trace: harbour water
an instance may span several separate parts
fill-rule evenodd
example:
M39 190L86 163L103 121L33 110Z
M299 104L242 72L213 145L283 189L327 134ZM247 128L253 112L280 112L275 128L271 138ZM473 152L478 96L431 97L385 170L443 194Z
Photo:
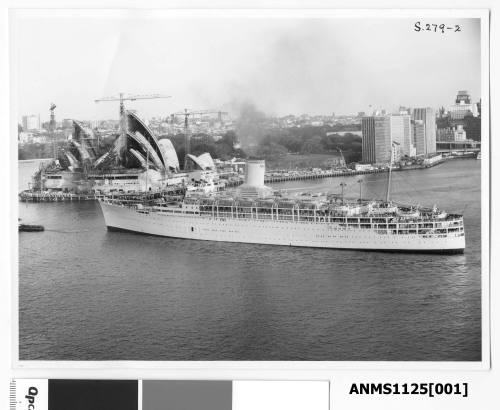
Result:
M427 169L393 173L391 195L394 200L431 206L435 204L446 211L463 211L466 231L466 249L464 255L408 254L351 251L182 240L107 231L98 204L94 202L60 203L19 203L19 213L24 222L43 224L46 230L40 233L21 233L19 237L19 351L21 360L276 360L481 361L481 355L480 160L455 160ZM384 197L388 174L371 174L362 176L289 182L274 187L297 193L304 191L340 192L340 182L347 182L346 196L359 197L360 179L363 198ZM21 162L19 166L20 191L26 187L34 163Z

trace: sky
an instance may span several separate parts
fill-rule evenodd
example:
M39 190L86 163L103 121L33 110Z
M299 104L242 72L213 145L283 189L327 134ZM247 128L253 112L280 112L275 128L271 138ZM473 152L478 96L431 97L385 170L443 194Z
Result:
M145 94L159 93L173 96L167 99L126 102L127 108L136 109L142 117L164 116L186 108L197 110L208 109L229 111L235 117L243 104L251 104L268 115L309 114L347 114L383 108L392 111L401 106L430 106L436 108L452 104L458 90L468 90L475 102L480 99L480 19L438 20L448 25L461 24L461 32L450 31L444 34L414 30L415 19L251 18L145 18L140 15L129 15L125 18L97 17L30 17L17 17L14 26L15 69L17 74L18 118L27 114L40 114L42 121L48 120L50 102L57 104L56 119L71 118L83 120L118 118L118 102L94 103L95 99L120 93Z

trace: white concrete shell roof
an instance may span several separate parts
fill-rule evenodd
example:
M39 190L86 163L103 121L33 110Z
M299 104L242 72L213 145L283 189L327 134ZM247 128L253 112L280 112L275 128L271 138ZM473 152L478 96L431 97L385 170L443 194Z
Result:
M160 170L164 169L164 164L159 155L157 151L147 138L143 134L138 131L134 133L130 132L126 135L135 140L143 148L146 157L149 157L149 161L153 164Z
M202 170L213 169L215 169L215 165L213 160L210 154L209 153L205 153L197 157L195 155L189 154L188 153L188 157Z
M153 158L159 170L167 169L167 162L158 143L158 141L151 130L146 125L137 115L137 114L131 111L126 111L128 127L128 135L133 138L139 135L142 136L140 144L150 150L149 157ZM144 144L144 140L148 142L150 144Z
M172 143L167 137L158 141L159 146L164 158L166 161L165 166L167 169L170 168L177 170L179 169L179 162L177 154L174 147Z

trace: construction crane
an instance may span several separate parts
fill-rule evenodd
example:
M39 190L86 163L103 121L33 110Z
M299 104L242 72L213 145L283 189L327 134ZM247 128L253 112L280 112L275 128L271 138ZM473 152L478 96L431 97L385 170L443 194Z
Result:
M55 103L51 103L50 106L49 110L50 112L49 131L51 139L52 139L53 151L54 160L56 160L57 159L56 154L56 147L55 136L54 132L56 128L55 114L54 111L56 107Z
M193 114L198 115L200 115L200 119L206 114L217 114L217 119L218 121L222 121L222 116L224 115L228 115L228 112L223 111L219 110L220 111L208 110L199 110L201 111L197 111Z
M124 105L124 101L128 100L131 101L147 99L170 98L171 96L159 94L132 95L128 94L126 95L123 93L119 93L119 96L103 97L95 100L95 103L106 101L120 101L120 115L124 113L125 110Z
M119 149L121 155L125 147L127 127L126 121L124 101L130 101L150 99L171 98L171 96L160 94L152 94L136 95L121 93L117 96L103 97L95 100L94 99L95 103L112 101L119 101L119 113L120 117L119 128L120 134L118 143ZM117 156L117 162L121 161L120 160L120 156Z
M184 111L180 111L173 114L175 116L184 116L185 146L184 170L186 170L188 165L188 156L191 152L190 145L190 140L189 117L191 116L209 114L217 114L221 117L222 113L227 114L227 113L221 111L213 110L192 110L184 109Z

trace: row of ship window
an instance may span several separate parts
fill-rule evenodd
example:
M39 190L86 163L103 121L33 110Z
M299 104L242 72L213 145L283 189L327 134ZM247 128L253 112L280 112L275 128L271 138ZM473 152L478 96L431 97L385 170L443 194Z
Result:
M438 229L433 232L425 232L413 230L396 229L392 230L383 230L375 229L374 232L384 235L389 234L396 235L415 234L419 234L426 238L444 238L448 236L448 233L457 232L455 236L460 237L465 235L462 228L456 229L449 229L448 231L445 229ZM303 228L286 226L279 229L296 230L303 230ZM227 233L237 233L237 231L224 231ZM345 231L345 227L340 227L339 231ZM147 211L143 211L139 213L148 214L149 212ZM221 218L220 221L226 222L226 218ZM317 237L325 237L325 235L317 235ZM274 230L279 228L277 226L273 226ZM193 227L191 227L191 231L195 231ZM336 237L328 235L328 238ZM277 221L280 222L285 222L283 221Z
M295 218L295 222L322 222L339 223L340 226L346 226L351 228L372 229L397 229L399 225L399 229L425 229L435 229L444 228L442 223L438 222L430 223L423 222L415 223L388 223L390 224L363 223L357 222L359 219L347 218L348 224L345 223L345 218L330 219L330 221L326 218L315 216L301 216L300 219ZM180 214L207 216L214 217L225 218L261 220L288 221L294 221L293 215L280 215L278 219L270 215L261 215L257 218L254 218L254 214L241 213L237 214L232 214L229 212L220 212L217 214L212 214L212 212L204 212L170 209L157 209L158 212ZM449 231L454 231L458 229L462 229L462 225L457 221L453 223L449 223Z
M416 229L372 229L375 233L384 235L389 234L395 235L418 234L422 235L425 237L446 237L448 233L459 232L458 236L464 236L463 228L454 228L452 229L436 229L432 232L425 230L421 229L417 231ZM345 224L342 224L335 228L335 230L343 231L347 230ZM303 227L293 227L285 226L284 229L297 230L303 230ZM149 214L149 211L138 211L139 213L144 214ZM226 218L219 218L217 219L223 222L226 222ZM357 227L357 225L350 225L347 227ZM279 228L277 226L273 226L274 230ZM275 221L278 222L286 222L284 221ZM267 230L270 227L266 227Z

